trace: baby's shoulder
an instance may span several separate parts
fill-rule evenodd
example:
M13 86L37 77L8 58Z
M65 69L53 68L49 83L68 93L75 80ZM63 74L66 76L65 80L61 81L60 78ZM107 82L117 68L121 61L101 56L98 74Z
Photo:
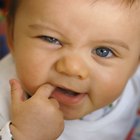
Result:
M13 78L16 78L16 74L15 67L11 54L8 55L4 57L4 58L0 60L0 90L1 92L5 89L8 89L9 87L9 80ZM3 93L0 93L1 94Z
M140 91L140 66L139 66L134 74L129 80L127 85L129 85L125 87L132 87L131 88L131 90L132 88L135 95L137 95L135 94L140 95L139 93ZM129 89L129 88L128 88L128 89Z
M10 55L12 54L8 54L8 55L4 57L4 58L0 60L0 74L1 72L0 77L0 81L1 83L4 79L5 82L5 80L9 80L9 78L14 78L15 76L15 67L12 56Z

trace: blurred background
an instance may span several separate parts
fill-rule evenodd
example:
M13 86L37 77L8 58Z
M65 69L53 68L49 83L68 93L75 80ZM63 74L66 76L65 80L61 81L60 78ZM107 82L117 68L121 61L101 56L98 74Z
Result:
M9 52L7 47L6 38L6 24L5 26L6 22L5 24L6 17L6 15L7 9L6 11L6 6L8 2L7 0L0 0L0 59L4 56Z

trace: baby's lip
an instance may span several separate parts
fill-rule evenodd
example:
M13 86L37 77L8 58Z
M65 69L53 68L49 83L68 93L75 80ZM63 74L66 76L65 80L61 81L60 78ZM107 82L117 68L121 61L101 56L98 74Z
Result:
M76 92L70 89L68 89L60 87L56 87L52 93L50 97L53 98L55 98L60 104L69 105L73 105L78 103L84 99L84 98L87 94L86 93Z
M62 84L51 84L56 88L58 88L71 91L78 94L83 93L87 93L87 91L86 91L84 87L84 91L82 86L79 86L79 88L73 87L72 87Z
M68 95L71 96L76 96L80 94L80 93L74 91L69 89L58 87L56 89L64 93L70 94Z

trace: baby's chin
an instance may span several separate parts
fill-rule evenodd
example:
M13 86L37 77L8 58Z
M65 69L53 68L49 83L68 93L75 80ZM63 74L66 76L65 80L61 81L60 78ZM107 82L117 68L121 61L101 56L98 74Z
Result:
M80 119L86 116L87 115L88 115L92 112L80 112L76 111L78 112L76 113L69 112L65 113L61 110L63 113L64 119L67 120L75 120Z
M64 120L77 120L83 118L84 116L79 117L73 116L64 116Z
M75 116L77 115L73 116L64 116L64 120L78 120L86 116L87 115L89 115L87 114L85 115L81 115Z

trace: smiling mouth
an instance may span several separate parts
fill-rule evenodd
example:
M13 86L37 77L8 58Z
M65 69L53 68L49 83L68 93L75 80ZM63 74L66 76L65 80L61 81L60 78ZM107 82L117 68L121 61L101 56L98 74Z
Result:
M70 105L79 103L84 97L86 94L84 93L79 93L72 90L60 87L56 87L53 92L52 91L51 97L56 99L60 104Z

